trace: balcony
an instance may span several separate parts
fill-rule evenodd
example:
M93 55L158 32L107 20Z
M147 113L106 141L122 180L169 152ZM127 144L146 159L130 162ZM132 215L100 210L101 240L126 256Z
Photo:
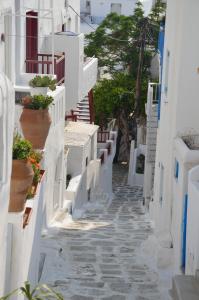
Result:
M65 79L65 86L67 91L66 96L66 112L68 113L72 110L76 109L77 103L83 99L93 87L96 83L97 77L97 58L88 58L84 59L84 34L77 34L70 32L57 32L54 37L54 42L55 52L59 53L61 52L65 54L65 73L69 74ZM52 37L48 35L45 39L45 52L50 52L52 48Z
M82 94L82 98L86 96L90 90L94 87L97 81L97 70L98 62L97 58L93 57L94 58L86 57L84 61L83 68L83 77Z
M26 67L26 71L27 73L46 74L55 74L57 78L57 85L61 85L65 80L65 54L59 54L61 55L55 54L54 57L54 73L53 70L53 58L52 54L39 53L37 54L37 58L36 60L28 59L25 60Z

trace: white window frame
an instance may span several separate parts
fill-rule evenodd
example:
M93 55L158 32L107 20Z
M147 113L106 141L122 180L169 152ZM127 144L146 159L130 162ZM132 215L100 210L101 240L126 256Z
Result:
M122 3L116 3L112 2L110 5L110 11L112 14L112 9L113 5L118 5L119 8L120 6L120 13L117 15L121 15L122 13ZM116 12L115 11L115 13L116 13Z

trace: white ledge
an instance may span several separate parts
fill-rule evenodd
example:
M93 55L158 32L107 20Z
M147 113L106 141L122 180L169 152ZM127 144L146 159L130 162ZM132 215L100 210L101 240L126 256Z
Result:
M175 147L177 152L178 152L180 156L183 160L185 162L190 163L194 162L199 161L199 150L192 150L189 148L188 147L182 139L183 138L176 138L174 142Z

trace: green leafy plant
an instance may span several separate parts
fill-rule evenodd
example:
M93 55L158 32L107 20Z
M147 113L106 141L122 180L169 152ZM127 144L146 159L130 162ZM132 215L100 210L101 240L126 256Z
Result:
M30 86L35 87L49 87L50 89L50 90L54 91L56 88L56 83L57 83L56 79L52 79L51 77L47 76L40 76L38 75L36 76L29 82Z
M35 95L33 96L27 96L22 99L22 105L26 108L35 110L46 109L51 105L54 100L53 97L45 95Z
M64 300L63 296L59 293L55 291L46 285L39 285L32 289L30 283L25 281L24 286L23 286L18 289L17 289L5 296L0 298L0 300L5 300L9 299L12 295L16 294L18 295L22 294L27 300L45 300L49 299L53 300Z
M158 38L160 27L160 22L164 23L165 5L162 0L157 0L149 15L145 16L142 2L137 0L134 11L129 16L119 15L115 13L109 14L98 27L95 31L85 36L87 43L85 50L85 54L89 57L94 56L98 58L98 64L102 71L108 72L109 76L101 77L110 79L110 84L107 79L99 82L95 89L94 99L96 120L101 127L106 127L109 118L113 118L117 119L118 131L118 139L116 155L123 153L122 160L128 160L130 148L129 145L129 137L132 137L136 142L137 136L137 130L140 124L144 124L146 119L145 112L145 104L147 97L147 86L151 76L150 72L151 60L157 52ZM129 88L126 84L131 81Z
M18 134L17 133L14 137L13 144L13 159L24 160L29 158L32 150L32 144L27 140L23 138Z

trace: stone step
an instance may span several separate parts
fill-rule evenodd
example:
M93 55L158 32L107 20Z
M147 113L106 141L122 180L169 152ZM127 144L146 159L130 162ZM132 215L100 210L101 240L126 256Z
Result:
M192 276L182 275L176 275L173 279L172 293L173 299L174 300L198 300L199 298L199 280L195 278L197 277Z
M90 113L85 112L81 111L80 113L79 111L77 115L80 116L85 116L90 117Z
M83 106L89 107L89 104L87 102L83 103L82 102L78 102L77 105L78 106L85 107Z

